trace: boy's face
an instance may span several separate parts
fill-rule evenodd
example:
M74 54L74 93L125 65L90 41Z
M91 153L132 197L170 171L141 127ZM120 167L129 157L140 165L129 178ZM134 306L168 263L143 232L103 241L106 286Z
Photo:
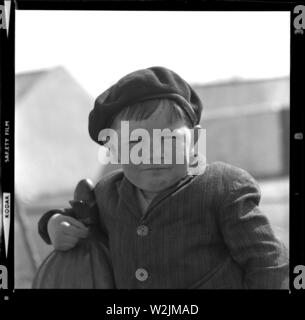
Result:
M129 145L130 153L139 142L143 146L145 143L146 148L142 148L142 153L146 152L148 154L142 154L142 157L150 160L150 164L135 164L130 161L129 164L122 164L123 170L126 177L129 181L142 190L149 192L159 192L169 187L177 182L187 174L189 159L189 155L191 147L191 130L186 125L184 120L177 120L171 124L169 114L172 108L158 108L148 119L135 121L136 120L129 120L129 136L132 131L138 129L145 129L150 139L143 139L140 142L136 139L129 139ZM153 152L157 149L153 142L153 129L169 129L172 133L175 129L174 136L169 135L165 136L159 140L161 143L160 153ZM120 121L115 121L113 128L117 131L118 135L119 146L119 150L113 150L113 152L118 152L120 160L120 151L121 132ZM171 152L171 160L168 165L164 160ZM179 160L177 162L177 152L182 156L178 156ZM172 147L167 148L170 144ZM181 160L183 156L183 161Z

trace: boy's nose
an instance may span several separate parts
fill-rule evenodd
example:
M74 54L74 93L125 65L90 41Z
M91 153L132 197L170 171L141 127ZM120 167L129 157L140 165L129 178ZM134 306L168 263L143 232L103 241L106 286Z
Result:
M154 148L151 149L151 163L156 164L173 164L174 157L173 155L175 154L174 149L174 145L171 145L173 146L167 144L162 141L162 142L158 147Z

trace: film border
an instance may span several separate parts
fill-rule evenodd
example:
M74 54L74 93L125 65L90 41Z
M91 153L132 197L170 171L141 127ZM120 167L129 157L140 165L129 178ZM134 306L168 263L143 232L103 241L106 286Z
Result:
M290 274L290 281L291 293L297 293L293 286L294 266L305 265L305 227L304 206L304 137L304 115L305 95L304 91L305 83L304 63L305 51L304 47L305 41L305 34L296 30L294 22L297 15L294 10L299 1L276 3L272 1L266 2L234 1L179 1L172 2L166 1L80 1L20 1L11 2L9 25L7 30L0 30L0 41L1 49L0 53L1 69L0 79L1 131L1 193L6 192L10 194L10 217L11 217L8 252L7 256L2 253L5 252L4 240L1 241L1 248L0 265L6 266L8 271L8 290L0 290L0 300L9 300L19 296L23 297L28 294L30 290L14 290L14 162L14 89L15 83L14 72L15 10L130 10L134 9L141 10L214 10L230 11L259 10L290 11L291 17L291 73L290 81L291 87L290 108L290 259L291 263ZM90 293L86 291L78 292L51 290L57 295L64 296L70 294L81 296ZM105 299L110 301L114 294L121 295L123 302L130 293L124 291L120 293L109 290L109 294L103 293L109 297ZM4 153L6 149L5 140L6 135L8 137L9 161L5 161ZM151 294L155 297L156 293L162 297L163 293L158 290L153 292L149 290L147 296ZM177 298L183 296L183 292L173 291ZM50 293L46 293L41 296L31 290L36 299ZM9 124L9 135L6 126L7 120ZM217 293L208 292L213 296ZM282 295L286 293L276 293Z

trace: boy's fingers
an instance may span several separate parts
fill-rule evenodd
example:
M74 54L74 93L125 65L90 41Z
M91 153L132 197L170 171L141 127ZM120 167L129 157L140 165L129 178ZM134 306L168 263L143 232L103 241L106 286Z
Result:
M78 237L71 235L69 235L65 234L63 242L63 245L68 244L75 244L79 239Z
M65 216L65 221L69 222L72 225L79 228L79 229L88 230L88 229L84 224L77 220L71 217L67 216Z
M71 249L76 245L66 244L62 244L58 246L55 246L55 249L61 251L66 251Z
M68 235L66 236L71 236L79 238L86 238L88 235L88 229L86 229L84 230L74 226L75 225L67 225L67 223L63 223L63 225L66 227L63 230L63 234Z
M75 247L79 239L79 238L71 236L65 235L64 236L62 239L58 239L58 240L55 244L55 248L60 250L65 249L69 249Z

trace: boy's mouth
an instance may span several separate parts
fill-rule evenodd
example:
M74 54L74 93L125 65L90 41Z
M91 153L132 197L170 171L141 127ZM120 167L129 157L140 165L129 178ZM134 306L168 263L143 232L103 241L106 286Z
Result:
M170 166L154 165L156 166L152 166L145 168L143 168L144 171L151 170L167 170L171 168Z

